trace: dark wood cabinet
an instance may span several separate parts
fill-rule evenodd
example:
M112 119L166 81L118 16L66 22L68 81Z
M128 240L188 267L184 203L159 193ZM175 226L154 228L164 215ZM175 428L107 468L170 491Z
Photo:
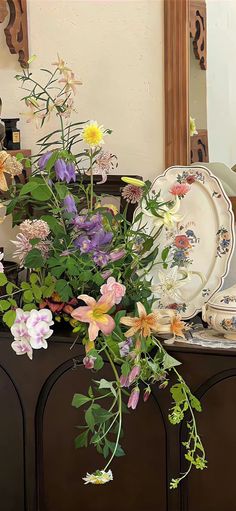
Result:
M168 425L167 412L170 401L168 391L157 390L146 404L140 402L138 409L124 417L127 426L123 442L127 457L116 459L112 467L114 482L103 486L84 485L81 478L88 472L103 467L103 459L91 449L74 450L74 438L78 433L76 426L84 422L82 413L70 406L74 392L86 392L91 374L81 365L83 354L78 344L72 350L72 337L60 334L51 339L49 350L35 352L32 363L26 356L17 357L10 347L11 337L8 333L0 333L0 400L1 414L0 457L0 479L1 511L180 511L236 511L235 463L236 451L236 350L213 350L185 345L169 347L170 353L182 362L181 371L194 392L202 399L203 411L198 417L199 429L207 451L208 469L204 471L194 470L178 491L168 489L170 476L177 476L184 464L179 442L184 438L184 428ZM105 365L103 376L109 378L109 368Z

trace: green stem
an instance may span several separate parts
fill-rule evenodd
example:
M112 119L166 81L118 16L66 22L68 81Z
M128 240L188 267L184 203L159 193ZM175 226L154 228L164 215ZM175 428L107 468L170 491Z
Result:
M117 436L115 446L112 454L109 460L104 469L105 472L111 463L115 455L119 442L121 433L122 423L122 397L119 376L114 363L109 353L108 349L106 349L105 352L108 359L113 370L116 380L117 384L118 400L118 406L119 422Z

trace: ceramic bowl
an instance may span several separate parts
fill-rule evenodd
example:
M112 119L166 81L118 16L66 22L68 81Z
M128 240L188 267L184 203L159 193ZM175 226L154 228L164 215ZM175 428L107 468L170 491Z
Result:
M232 286L232 287L215 294L202 308L202 316L204 321L207 322L210 327L216 331L224 335L226 339L236 340L236 285Z

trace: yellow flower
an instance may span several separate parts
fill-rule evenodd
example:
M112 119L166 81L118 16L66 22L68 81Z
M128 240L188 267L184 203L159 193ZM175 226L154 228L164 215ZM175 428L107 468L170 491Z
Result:
M82 132L82 136L84 141L85 142L92 147L98 146L104 143L103 138L104 134L104 130L102 125L99 126L97 122L95 121L91 121L90 123L85 126Z
M132 178L127 176L123 176L125 177L121 177L121 180L125 182L126 183L139 187L144 187L146 183L141 180L134 178Z
M197 129L196 131L196 126L195 119L190 116L190 137L191 137L196 134L198 134Z

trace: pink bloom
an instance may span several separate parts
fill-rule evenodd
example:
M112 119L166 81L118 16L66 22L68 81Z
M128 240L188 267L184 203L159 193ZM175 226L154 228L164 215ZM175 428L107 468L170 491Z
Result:
M188 184L184 183L181 184L179 183L172 186L169 191L172 195L177 196L181 196L181 197L185 195L189 192L190 188L190 187Z
M14 350L17 355L22 355L27 354L31 361L33 357L33 351L31 345L30 346L29 342L25 341L21 340L23 341L13 341L11 345L12 349Z
M59 83L64 83L65 91L66 92L70 92L71 89L75 95L76 93L76 87L77 85L81 85L83 83L79 80L76 80L73 72L71 72L69 71L64 74L64 78L59 79Z
M142 188L131 184L127 184L123 189L121 193L124 199L128 202L132 204L138 203L141 199L143 195L143 191Z
M143 397L143 401L145 402L149 399L151 392L151 391L150 387L147 387L144 392Z
M120 381L121 387L129 387L129 380L128 376L122 375L120 377Z
M112 261L116 261L124 257L126 253L124 249L116 249L110 253L110 260Z
M90 356L85 356L83 360L83 364L86 369L93 369L94 367L94 363L96 359L96 357Z
M98 300L98 302L93 298L87 295L81 295L77 298L84 301L87 305L76 308L71 314L72 317L82 322L89 323L89 327L88 332L90 341L94 341L98 335L100 329L104 335L109 335L113 331L115 327L115 323L112 317L106 313L114 306L114 298L113 293L107 293Z
M40 220L35 220L26 220L20 224L20 230L25 237L29 240L31 239L38 238L42 240L45 240L48 236L50 234L50 230L48 225L46 221Z
M138 387L135 387L134 390L133 389L129 398L128 404L127 406L133 410L136 409L139 400L140 392L140 391Z
M108 293L112 293L114 300L114 304L119 304L124 296L126 291L126 287L118 282L116 281L114 277L109 277L106 284L102 285L100 289L100 291L102 295L106 295Z
M102 179L96 184L102 184L106 182L107 178L107 174L116 167L118 166L117 162L115 166L113 160L118 158L116 156L108 152L101 151L98 156L97 156L95 165L93 168L93 173L96 174L101 174Z
M139 365L135 365L132 369L130 373L129 374L129 378L128 376L129 382L129 384L133 383L134 380L139 376L141 369Z

